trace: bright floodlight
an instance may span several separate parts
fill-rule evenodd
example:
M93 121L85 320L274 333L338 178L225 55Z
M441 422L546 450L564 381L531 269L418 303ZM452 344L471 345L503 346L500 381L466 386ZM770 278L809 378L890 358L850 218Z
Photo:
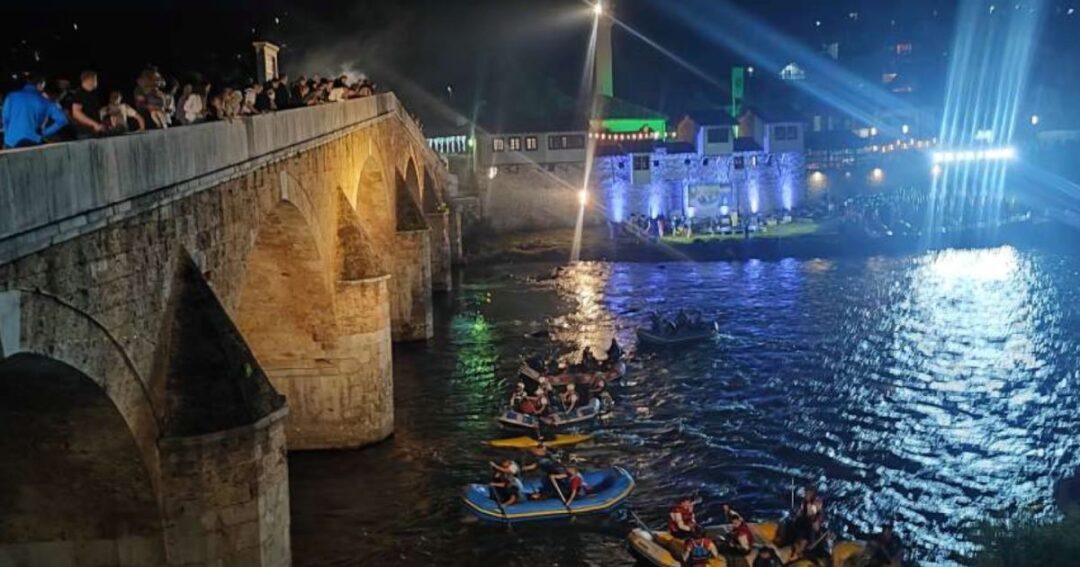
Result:
M578 193L578 197L579 203L583 206L587 205L588 199L588 193L586 189L581 189Z
M901 126L901 130L904 135L906 135L910 132L910 128L909 125L905 124Z
M602 1L598 0L597 1L593 6L593 11L595 15L599 17L603 14L603 10Z
M932 157L932 162L935 164L958 162L997 161L1006 161L1015 159L1017 155L1015 148L1010 146L1001 147L978 150L954 151L943 151L935 152Z
M1031 125L1036 126L1040 123L1040 119L1039 115L1035 114L1036 115L1032 115L1030 119Z

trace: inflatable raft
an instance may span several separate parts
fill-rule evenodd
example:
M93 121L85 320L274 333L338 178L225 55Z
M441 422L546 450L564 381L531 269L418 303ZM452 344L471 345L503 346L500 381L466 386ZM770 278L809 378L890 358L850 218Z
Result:
M556 497L539 500L528 500L513 505L500 507L498 503L490 497L490 487L485 484L470 484L464 489L463 500L467 511L482 521L500 523L513 523L565 519L573 516L608 513L623 503L634 489L634 480L627 471L619 467L582 473L588 490L585 495L576 499L568 506ZM524 479L525 490L530 493L539 490L542 479Z
M550 416L540 418L542 422L553 427L561 427L593 420L601 414L602 404L598 398L594 398L587 404L568 412L557 413Z
M591 373L585 372L565 372L560 374L546 375L534 369L527 364L523 363L519 370L520 374L534 381L539 381L542 377L555 386L564 386L572 383L580 385L589 386L599 379L609 383L617 380L626 374L626 364L620 361L612 368Z
M680 557L683 550L683 542L666 531L649 531L642 528L636 528L628 535L628 542L631 552L646 564L662 567L681 567L682 563L676 557L677 553ZM859 542L843 541L833 546L832 565L844 565L847 560L861 555L866 549L865 545ZM778 524L771 522L748 524L755 538L754 545L758 547L770 546L777 532ZM779 558L788 567L818 567L817 563L808 559L798 560L790 563L790 550L783 548L774 548ZM720 559L713 559L708 563L709 567L733 567L746 565L745 560L722 556ZM730 531L730 525L706 529L710 537L714 542Z
M684 333L679 333L674 335L660 334L655 333L648 329L640 328L636 331L638 340L642 345L661 346L672 346L692 343L712 338L718 333L715 327L710 327L705 329Z
M540 441L534 438L526 436L512 438L487 441L487 445L495 448L514 449L528 449L540 446ZM543 441L544 446L552 448L566 447L576 445L587 441L592 438L592 434L559 434L554 437Z
M599 416L602 404L599 399L595 398L587 404L568 412L557 413L539 418L535 416L514 411L508 410L498 417L497 421L506 426L529 429L536 429L543 425L554 427L563 427L592 420Z

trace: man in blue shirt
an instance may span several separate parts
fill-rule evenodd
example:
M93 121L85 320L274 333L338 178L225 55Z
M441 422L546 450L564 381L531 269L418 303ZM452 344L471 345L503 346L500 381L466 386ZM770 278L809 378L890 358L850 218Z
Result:
M2 111L4 147L8 148L23 147L41 144L46 138L55 134L68 123L68 119L58 104L46 98L42 93L45 87L45 80L40 77L31 77L22 89L9 94L4 101Z

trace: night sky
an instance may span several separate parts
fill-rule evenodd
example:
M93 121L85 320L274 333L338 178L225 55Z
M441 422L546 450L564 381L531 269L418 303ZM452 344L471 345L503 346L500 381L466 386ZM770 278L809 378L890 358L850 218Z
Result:
M497 127L555 112L572 103L578 92L591 22L588 7L579 0L321 0L211 1L199 0L142 2L37 0L6 4L0 66L4 77L29 70L75 77L82 68L98 69L107 88L128 88L141 66L155 63L165 74L185 82L205 77L219 84L241 84L252 75L252 39L270 38L285 44L280 64L293 77L303 74L365 73L384 88L395 90L434 131L450 124L452 115L476 115L482 124ZM914 35L926 49L942 52L938 65L926 68L924 95L932 100L940 86L956 2L937 0L915 0L885 3L873 0L738 0L730 2L818 53L825 42L843 40L841 63L856 67L894 41ZM616 91L620 97L667 113L726 98L725 89L709 84L624 32L615 31ZM726 85L730 66L747 61L708 41L674 17L668 1L677 1L692 7L709 5L707 0L619 0L617 16ZM1036 58L1044 61L1053 53L1071 53L1074 36L1066 30L1047 35L1047 53ZM725 33L725 21L708 21L717 34ZM1066 5L1059 2L1051 8L1060 13ZM873 77L875 61L863 73Z

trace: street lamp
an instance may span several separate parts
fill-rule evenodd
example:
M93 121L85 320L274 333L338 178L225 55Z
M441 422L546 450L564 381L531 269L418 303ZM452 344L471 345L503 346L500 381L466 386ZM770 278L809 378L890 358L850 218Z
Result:
M593 6L593 12L596 17L600 17L603 13L603 9L602 0L597 0Z
M578 201L583 208L588 202L588 193L586 189L581 189L578 193Z

